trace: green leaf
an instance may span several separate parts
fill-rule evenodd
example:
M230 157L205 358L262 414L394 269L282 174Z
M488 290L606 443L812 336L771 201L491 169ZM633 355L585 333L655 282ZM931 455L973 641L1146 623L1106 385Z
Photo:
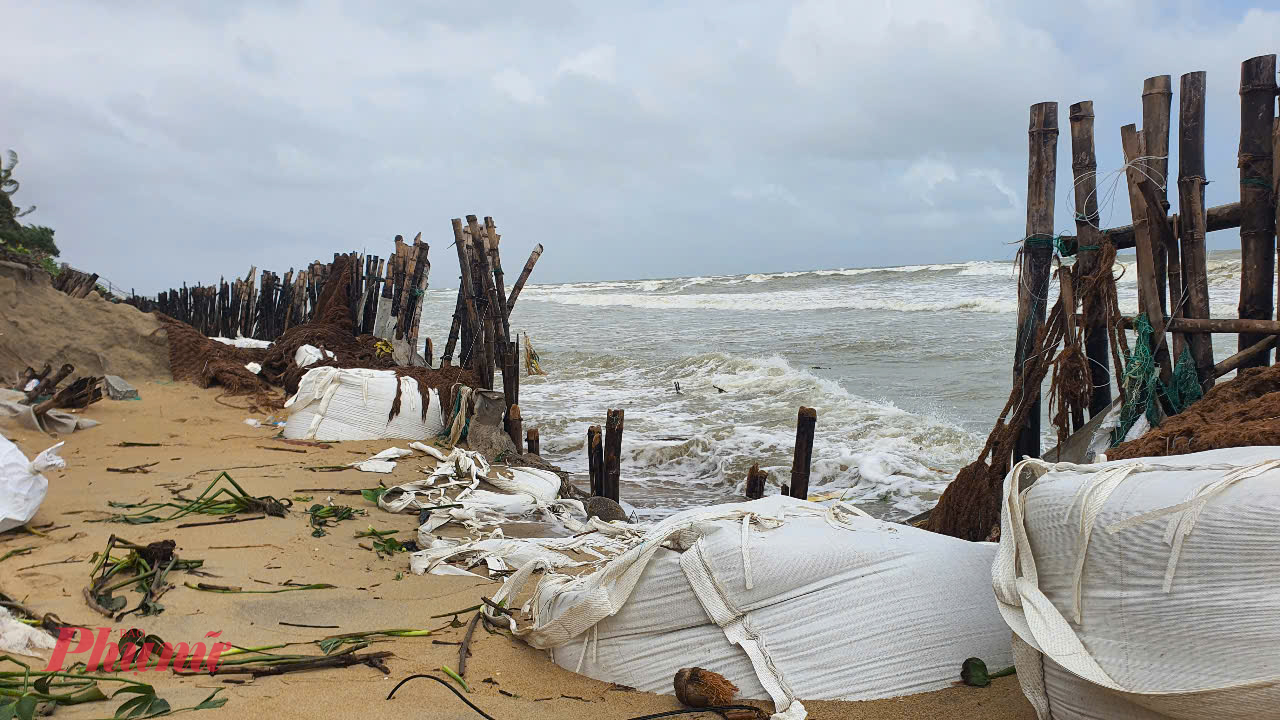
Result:
M362 497L373 504L377 504L381 496L386 490L386 488L377 488L360 490Z
M49 685L53 678L53 675L45 675L35 680L34 687L37 692L44 694L49 694Z
M193 710L212 709L220 708L226 704L228 698L222 698L216 697L221 691L221 689L217 689L207 697L200 703L192 708Z
M37 702L36 696L26 695L18 700L15 707L15 716L20 720L33 720Z
M961 680L967 685L975 687L987 687L990 683L987 667L981 659L972 657L965 660L962 665L961 676Z
M114 698L120 695L127 694L150 695L155 695L156 692L153 686L144 684L139 685L128 685L123 687L112 693L111 697Z
M16 711L16 700L0 704L0 720L12 720Z

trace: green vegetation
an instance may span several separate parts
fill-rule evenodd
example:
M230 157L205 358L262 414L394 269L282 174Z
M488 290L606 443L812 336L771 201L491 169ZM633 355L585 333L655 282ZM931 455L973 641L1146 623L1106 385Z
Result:
M59 266L53 259L61 254L54 240L54 230L46 226L20 224L18 219L30 214L37 208L33 206L23 209L13 204L11 197L19 190L20 184L13 176L14 169L18 163L18 155L10 149L7 163L0 161L0 248L14 255L26 256L54 276L59 272Z

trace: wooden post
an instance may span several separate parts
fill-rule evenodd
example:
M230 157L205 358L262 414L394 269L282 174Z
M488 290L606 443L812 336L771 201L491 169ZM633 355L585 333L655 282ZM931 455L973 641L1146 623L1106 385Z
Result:
M1140 137L1135 125L1129 124L1121 129L1123 151L1128 168L1127 177L1136 237L1137 281L1140 303L1147 315L1153 330L1151 342L1156 361L1160 368L1161 379L1167 384L1171 377L1171 368L1167 349L1164 339L1165 320L1163 316L1156 279L1153 249L1155 242L1153 238L1152 223L1148 222L1147 201L1142 195L1141 183L1146 179L1132 163L1143 154ZM1165 223L1164 217L1157 217L1154 222Z
M1240 232L1242 261L1239 318L1271 319L1273 312L1273 289L1275 274L1276 217L1272 204L1272 135L1274 131L1276 84L1276 55L1264 55L1242 62L1240 91L1241 101L1241 128L1239 146L1240 192L1242 210ZM1243 362L1242 368L1265 366L1269 364L1270 350L1265 350ZM1244 350L1265 339L1255 334L1241 334L1238 339L1238 350Z
M1092 101L1084 101L1070 106L1070 119L1076 224L1078 236L1077 257L1078 277L1087 277L1096 272L1101 245L1104 240L1099 227L1099 214L1097 205L1096 160L1094 141L1094 117ZM1083 297L1085 353L1089 363L1092 386L1089 417L1105 412L1111 403L1111 387L1109 342L1106 321L1107 308L1093 296Z
M1183 316L1187 318L1208 319L1210 312L1207 273L1206 237L1207 219L1204 204L1205 168L1205 106L1206 72L1201 71L1184 74L1181 79L1179 127L1179 227L1183 280L1186 290L1186 302ZM1187 338L1202 388L1206 390L1214 385L1212 341L1210 335L1192 335Z
M527 453L536 455L540 455L540 437L538 428L529 428L526 432L526 437Z
M1167 198L1172 93L1170 75L1150 77L1145 81L1142 98L1143 112L1142 136L1145 153L1150 159L1144 162L1148 177L1155 187L1160 205L1159 217L1167 216L1170 205ZM1157 282L1164 314L1171 317L1181 317L1185 308L1185 289L1181 274L1180 255L1175 233L1165 233L1170 242L1157 242L1153 248ZM1175 332L1171 340L1171 360L1176 363L1184 348L1186 338ZM1149 213L1148 217L1157 217L1156 213ZM1153 233L1153 240L1159 240Z
M507 417L507 429L518 454L524 455L524 441L525 437L523 429L522 418L519 406L514 404L509 406Z
M459 291L461 304L465 310L464 324L461 333L460 366L464 368L475 367L472 363L477 337L482 331L474 301L476 296L472 283L471 264L466 236L463 232L461 219L453 218L452 223L460 269Z
M601 427L597 425L593 425L588 428L586 446L588 457L591 496L603 496L603 476L604 460Z
M755 463L749 469L747 474L746 483L745 495L748 500L761 499L764 495L765 485L767 474L759 468L759 464Z
M1043 102L1030 107L1028 181L1026 234L1021 255L1019 286L1019 307L1014 372L1015 382L1020 384L1020 402L1026 402L1034 395L1026 420L1020 432L1015 448L1015 458L1040 457L1041 402L1038 390L1022 380L1023 363L1034 348L1039 330L1046 320L1049 272L1053 254L1052 240L1056 182L1056 156L1058 127L1056 102Z
M1078 342L1076 330L1075 299L1072 268L1068 266L1063 266L1059 268L1060 290L1060 297L1064 308L1067 327L1067 334L1065 344L1069 346ZM1084 408L1073 405L1070 409L1072 425L1071 424L1072 433L1084 426Z
M800 407L798 413L796 439L790 485L790 497L802 499L807 499L812 459L812 454L814 435L816 428L816 409L809 407Z
M543 246L539 243L533 250L507 300L507 309L508 315L512 311L519 295L539 258L543 251Z
M1275 224L1277 235L1277 242L1280 246L1280 116L1277 116L1273 125L1273 170L1271 187L1273 191L1273 202L1276 211ZM1280 294L1280 253L1277 253L1277 290ZM1277 297L1276 309L1280 314L1280 297ZM1280 353L1277 353L1277 362L1280 362Z
M424 348L424 359L427 367L432 367L434 364L434 357L432 340L429 336L425 341Z
M603 495L617 502L620 500L620 462L624 424L624 409L611 409L607 413L604 444Z
M35 388L26 393L25 402L29 404L35 401L39 396L46 395L52 395L57 386L69 375L74 371L74 366L70 364L64 364L57 372L51 375L46 374L40 381Z
M1151 159L1143 161L1142 165L1149 179L1157 184L1162 201L1168 196L1164 188L1167 183L1171 101L1172 96L1170 75L1148 77L1144 82L1142 97L1143 119L1142 132L1143 144L1143 154ZM1171 260L1168 253L1170 248L1157 244L1153 248L1153 262L1161 303L1161 311L1166 315L1172 315L1168 298L1172 296L1176 302L1182 288L1166 284L1170 262L1177 263L1176 247ZM1168 204L1166 199L1161 217L1167 213Z

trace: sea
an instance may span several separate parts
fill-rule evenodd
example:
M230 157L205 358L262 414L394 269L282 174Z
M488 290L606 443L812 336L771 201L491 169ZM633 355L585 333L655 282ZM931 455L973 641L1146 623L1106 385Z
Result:
M684 508L742 499L747 469L755 462L769 474L767 495L789 480L798 407L809 406L818 411L809 494L837 495L880 518L903 519L931 507L957 471L975 459L1010 393L1017 310L1017 275L1012 261L972 262L556 284L529 284L513 310L511 330L532 342L546 375L521 377L520 396L524 426L539 428L543 457L587 481L586 433L591 424L603 425L608 408L625 410L620 494L644 520L654 520ZM1238 251L1211 251L1208 264L1212 317L1235 317L1241 259ZM457 290L443 287L427 291L422 337L432 337L437 354L444 348ZM1137 312L1134 257L1121 255L1115 265L1121 311ZM1215 355L1219 360L1235 352L1235 335L1214 336ZM1054 430L1045 422L1045 449L1055 444Z

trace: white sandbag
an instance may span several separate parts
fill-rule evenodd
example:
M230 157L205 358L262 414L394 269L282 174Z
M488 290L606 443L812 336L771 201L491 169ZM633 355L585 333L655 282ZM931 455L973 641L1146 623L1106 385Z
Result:
M38 454L33 461L28 462L26 456L8 439L0 435L0 532L25 525L34 516L47 493L48 481L41 473L46 470L65 467L65 461L56 453L64 443L60 442Z
M300 381L298 392L286 402L285 408L289 415L283 433L286 438L325 441L364 440L391 438L418 440L437 436L444 430L439 393L434 389L428 389L428 409L424 420L417 382L409 377L397 377L393 370L347 369L320 367L308 371ZM398 386L401 392L399 413L393 419L388 419Z
M334 358L336 354L327 350L322 350L314 346L308 344L304 344L298 348L295 354L294 359L295 364L304 368L322 360Z
M1000 550L993 568L993 583L1002 614L1014 632L1019 681L1041 720L1099 720L1124 717L1138 720L1280 718L1280 500L1280 447L1249 447L1216 450L1180 456L1111 461L1089 465L1052 464L1032 459L1019 463L1005 480ZM1039 479L1023 492L1013 480L1024 472Z
M271 341L248 338L241 336L233 339L222 337L217 337L209 338L213 341L243 349L266 349L273 345Z
M39 628L26 625L13 616L6 607L0 606L0 654L18 654L36 657L44 657L44 650L52 650L56 644L55 638Z
M749 698L773 698L778 717L790 720L806 717L798 698L860 700L898 696L945 688L958 679L963 660L976 655L995 668L1011 664L1010 635L996 608L985 574L997 548L993 544L968 542L859 515L846 506L829 507L778 495L759 500L684 511L654 526L639 543L592 575L574 579L548 571L530 602L533 624L512 629L534 647L549 649L556 664L592 677L653 692L670 693L676 670L695 664L724 674ZM512 575L494 599L516 597L535 572L551 568L535 560Z

